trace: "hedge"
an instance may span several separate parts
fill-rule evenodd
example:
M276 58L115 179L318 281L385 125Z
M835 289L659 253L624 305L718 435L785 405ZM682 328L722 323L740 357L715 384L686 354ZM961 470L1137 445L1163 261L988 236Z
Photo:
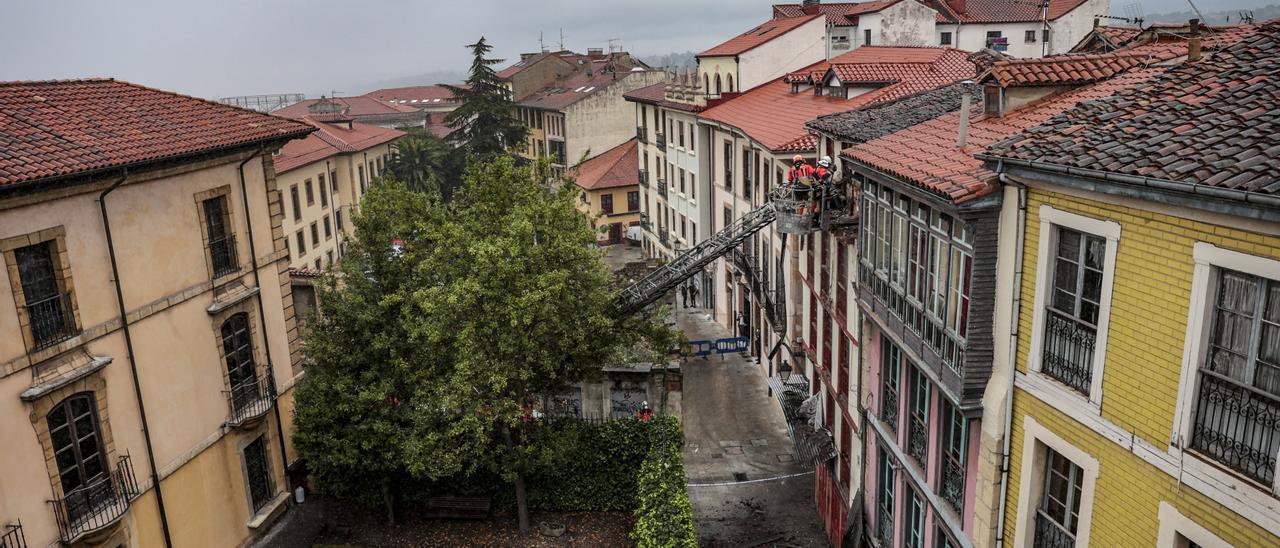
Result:
M545 469L528 477L529 507L546 510L577 511L628 511L636 508L637 477L642 463L649 451L654 423L628 418L596 423L570 418L545 420L538 427L545 443L553 446L565 456L563 464Z
M675 546L696 548L697 540L690 499L686 489L682 450L682 434L677 420L670 417L658 417L652 422L651 441L648 452L639 469L637 501L639 505L634 512L636 523L630 537L638 548L665 547Z

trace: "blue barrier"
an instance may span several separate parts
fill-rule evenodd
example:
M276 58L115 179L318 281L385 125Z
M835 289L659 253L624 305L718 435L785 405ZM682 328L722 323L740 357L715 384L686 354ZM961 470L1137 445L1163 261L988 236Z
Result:
M693 341L688 341L688 346L690 347L690 351L685 353L686 356L706 357L711 354L714 346L714 341L710 340L697 340Z
M748 337L736 337L732 338L724 338L716 340L715 345L718 354L739 353L748 351L750 342Z

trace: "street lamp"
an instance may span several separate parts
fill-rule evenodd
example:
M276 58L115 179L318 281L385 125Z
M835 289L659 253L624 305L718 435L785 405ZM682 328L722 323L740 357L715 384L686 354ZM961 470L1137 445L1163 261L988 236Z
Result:
M788 361L784 360L778 370L780 379L784 384L788 381L790 376L792 372L792 368Z

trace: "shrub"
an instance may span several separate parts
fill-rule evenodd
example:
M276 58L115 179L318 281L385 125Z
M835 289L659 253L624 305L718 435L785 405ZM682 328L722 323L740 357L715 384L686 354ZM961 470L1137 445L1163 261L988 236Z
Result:
M682 454L682 435L678 421L671 417L657 417L652 423L651 442L646 456L640 467L637 490L638 506L634 513L636 521L631 537L638 548L663 547L697 547L697 540L690 499L686 490Z

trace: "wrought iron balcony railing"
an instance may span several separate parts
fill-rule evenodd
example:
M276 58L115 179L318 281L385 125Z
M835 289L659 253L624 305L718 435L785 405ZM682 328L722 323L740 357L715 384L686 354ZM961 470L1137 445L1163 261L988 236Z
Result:
M128 511L131 503L139 494L138 486L131 463L130 456L126 454L118 459L115 469L84 486L65 494L62 498L50 501L53 505L61 541L66 544L70 544L85 535L112 525Z
M894 391L887 389L882 389L882 397L880 417L882 422L889 426L891 430L896 436L899 430L899 423L898 419L899 407L899 401L898 394Z
M922 418L912 414L909 421L908 428L908 436L907 453L922 467L925 465L927 457L928 441L928 429Z
M952 507L958 515L962 515L965 487L965 469L954 456L945 451L942 457L941 476L941 495Z
M1085 395L1089 395L1092 379L1092 369L1097 333L1095 327L1051 308L1047 308L1041 371Z
M1199 390L1190 448L1224 465L1270 487L1275 477L1277 448L1280 444L1280 397L1260 390L1214 372L1201 369Z
M648 171L644 169L640 169L638 172L638 181L640 186L647 187L648 185Z
M894 517L892 512L885 508L878 508L877 531L877 535L880 541L880 546L888 548L892 546L893 536L893 521Z
M659 242L664 245L669 245L669 241L670 239L668 233L664 230L658 233Z
M660 149L664 149L667 147L667 143L666 136L660 132L655 133L656 139L656 146Z
M28 548L23 531L21 521L15 523L3 525L2 533L0 533L0 548Z
M234 235L227 235L219 240L211 240L208 245L210 255L215 278L234 273L239 270L237 255L236 241Z
M664 199L668 199L668 188L667 181L661 178L657 180L657 191L658 195Z
M647 143L647 128L644 126L637 126L636 131L636 136L637 140L641 143Z
M70 293L61 293L26 304L26 308L35 350L47 348L74 336L77 332L74 319L74 310L72 306Z
M1035 517L1035 536L1033 544L1036 548L1073 548L1075 544L1075 536L1055 520L1050 517L1041 510L1037 510Z
M229 425L235 426L265 415L270 409L275 396L273 383L266 373L243 381L232 387L230 391L224 391L227 396L231 414L231 418L227 421Z

